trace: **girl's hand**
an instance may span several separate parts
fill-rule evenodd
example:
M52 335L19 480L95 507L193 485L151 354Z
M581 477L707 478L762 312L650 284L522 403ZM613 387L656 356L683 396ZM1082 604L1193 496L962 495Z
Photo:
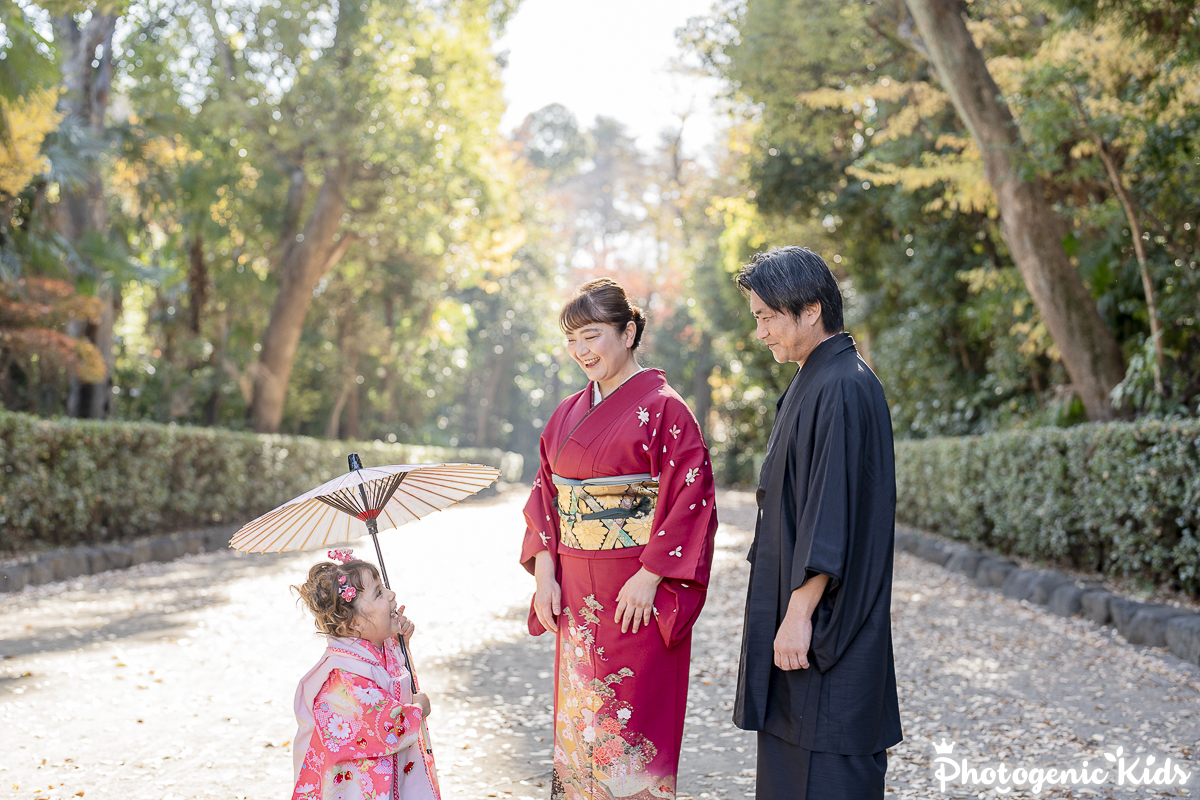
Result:
M413 704L418 705L422 711L422 718L426 719L430 716L431 708L430 701L427 695L423 692L416 692L413 697Z
M621 633L626 633L632 622L632 632L636 633L642 625L649 625L653 614L653 605L658 585L661 581L662 577L650 572L643 567L627 580L617 596L618 602L614 622L621 624Z
M550 632L557 633L557 618L562 609L561 594L561 588L554 575L554 567L549 551L542 551L537 554L535 562L535 577L537 581L537 587L534 598L534 610L541 624Z
M412 635L415 631L415 625L403 614L406 606L402 605L398 607L398 613L392 624L392 634L402 636L406 645L410 643Z

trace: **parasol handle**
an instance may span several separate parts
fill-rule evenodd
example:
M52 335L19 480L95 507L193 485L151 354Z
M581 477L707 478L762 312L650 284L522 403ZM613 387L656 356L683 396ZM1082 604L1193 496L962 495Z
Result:
M371 517L364 520L374 545L384 586L390 590L390 583L378 538L378 526L375 518ZM403 636L397 634L396 639L400 647L409 671L411 691L415 695L418 691L415 679L415 671L410 654ZM351 471L357 471L364 468L357 453L351 453L348 458L349 467ZM421 726L426 753L432 754L427 727L423 718ZM359 491L366 509L371 509L371 504L367 497L364 485L359 484Z
M375 547L383 581L386 588L391 589L377 535L378 530L376 520L372 518L365 521ZM418 691L415 679L415 672L407 646L402 636L397 635L396 638L400 646L410 673L411 688L414 693Z

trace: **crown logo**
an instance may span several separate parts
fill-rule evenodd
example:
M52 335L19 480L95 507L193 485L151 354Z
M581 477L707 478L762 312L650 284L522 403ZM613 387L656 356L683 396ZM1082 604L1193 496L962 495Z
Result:
M941 743L933 742L935 754L940 755L945 755L952 754L955 744L953 741L949 741L944 738Z

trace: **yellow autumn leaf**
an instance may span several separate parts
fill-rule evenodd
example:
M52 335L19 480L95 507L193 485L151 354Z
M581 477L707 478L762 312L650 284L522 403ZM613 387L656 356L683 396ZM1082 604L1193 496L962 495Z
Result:
M7 145L0 144L0 194L16 195L34 178L46 172L50 164L40 151L45 136L57 129L62 117L56 110L59 93L58 88L48 88L33 93L28 96L11 101L0 99L0 105L8 121L11 139Z

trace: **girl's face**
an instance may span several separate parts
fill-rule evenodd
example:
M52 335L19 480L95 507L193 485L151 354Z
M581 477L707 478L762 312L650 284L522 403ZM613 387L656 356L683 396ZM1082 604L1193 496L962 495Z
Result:
M602 384L619 376L627 369L633 357L631 348L636 332L636 324L630 321L622 332L615 325L606 323L592 323L567 333L567 349L569 354L583 369L588 379Z
M355 615L352 625L358 630L360 637L369 641L381 649L386 640L400 632L400 623L394 592L383 587L373 575L366 574L362 589L353 600Z

